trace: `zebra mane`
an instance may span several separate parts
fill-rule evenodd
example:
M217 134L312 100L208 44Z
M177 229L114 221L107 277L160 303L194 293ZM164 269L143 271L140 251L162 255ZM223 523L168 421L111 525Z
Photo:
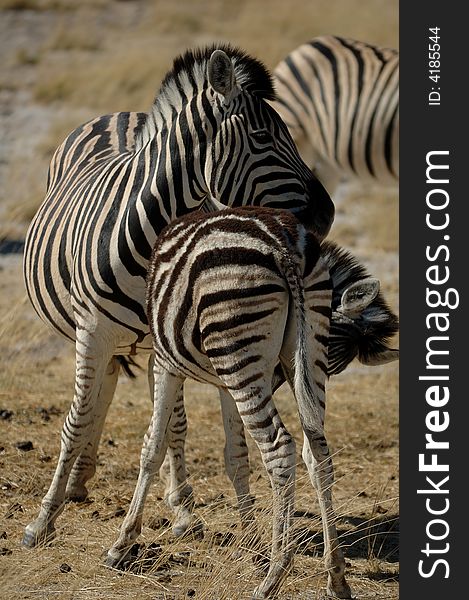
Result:
M340 323L335 322L334 315L331 322L330 349L330 354L341 359L337 362L342 366L337 370L331 369L330 374L335 374L339 372L357 355L362 362L366 362L372 356L388 350L387 342L398 331L399 325L398 318L391 310L380 292L376 297L362 312L354 328L347 327L347 335L342 335ZM332 242L326 241L321 244L321 254L328 267L333 287L332 304L332 310L336 311L341 302L343 292L352 284L371 276L365 267L351 254Z
M249 93L265 100L274 100L276 97L273 78L264 64L238 48L224 43L220 43L197 49L190 49L175 58L172 69L165 76L150 111L136 131L135 149L139 150L145 143L153 137L166 116L170 118L174 111L179 111L188 98L193 97L197 92L206 88L208 84L207 75L207 68L209 60L213 52L218 49L224 51L232 60L238 85Z

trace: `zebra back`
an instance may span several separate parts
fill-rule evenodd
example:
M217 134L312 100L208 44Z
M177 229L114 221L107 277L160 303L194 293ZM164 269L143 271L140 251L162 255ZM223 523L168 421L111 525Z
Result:
M357 179L375 182L382 185L396 185L399 173L399 91L398 87L399 69L399 53L394 50L335 36L322 36L300 46L279 63L274 71L278 99L273 104L287 125L305 162L310 165L330 192L340 180Z
M206 347L228 340L231 354L243 346L248 350L249 342L261 342L270 336L282 346L286 314L279 307L288 307L288 295L292 294L292 304L299 307L298 320L303 320L310 304L322 304L321 319L330 319L330 300L319 301L329 293L329 274L319 256L319 244L289 211L246 207L222 211L208 215L194 213L172 223L160 235L153 251L147 281L147 310L157 353L166 366L193 378L220 384L213 367L213 360L225 353L211 354ZM277 328L272 323L272 316L276 313L279 320ZM317 280L323 282L317 287L313 287ZM253 357L249 350L245 358Z

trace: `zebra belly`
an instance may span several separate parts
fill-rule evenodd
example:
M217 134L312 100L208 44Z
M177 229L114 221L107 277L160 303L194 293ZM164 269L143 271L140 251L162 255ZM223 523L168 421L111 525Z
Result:
M25 255L24 273L27 291L31 302L38 316L57 333L70 341L75 342L76 334L77 315L81 315L81 324L90 331L99 332L99 338L107 341L107 347L112 346L112 351L116 354L134 354L142 352L147 353L152 351L151 337L145 314L144 303L145 285L143 280L133 286L132 297L126 295L127 303L119 303L118 294L106 289L106 297L100 297L100 291L91 290L81 285L73 278L71 282L66 281L57 267L38 254L30 258L27 247Z

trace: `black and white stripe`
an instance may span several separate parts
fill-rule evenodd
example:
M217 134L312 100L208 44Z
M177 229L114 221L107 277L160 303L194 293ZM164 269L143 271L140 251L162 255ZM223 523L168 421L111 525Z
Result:
M332 297L331 282L326 263L321 257L319 243L289 211L251 208L224 211L211 215L189 215L166 228L158 238L150 263L147 293L147 310L154 343L154 412L143 445L138 482L118 539L108 553L107 564L116 567L128 560L129 551L141 528L145 499L154 475L162 465L166 449L171 419L186 376L215 385L221 389L225 426L230 420L226 413L236 414L257 444L273 488L273 530L270 566L266 577L254 592L254 598L268 598L277 592L291 565L294 550L289 535L293 506L296 453L294 440L283 424L272 398L272 382L276 365L279 361L294 393L305 438L303 456L319 496L324 528L328 592L336 597L352 598L344 576L345 562L338 545L332 506L331 488L333 481L332 463L324 433L325 391L328 337ZM247 493L235 484L239 497L243 526L254 529L253 516Z
M333 219L334 207L325 189L303 163L284 123L266 101L275 98L270 75L260 62L229 46L190 52L176 59L173 67L164 80L149 114L119 113L94 119L72 132L55 153L50 166L47 195L30 226L25 245L24 274L28 294L39 316L59 333L75 342L77 358L75 396L62 432L61 454L56 472L37 519L27 527L24 542L28 547L53 534L55 518L61 512L65 497L86 498L86 481L94 474L97 448L106 414L114 392L121 360L116 357L151 351L151 339L144 306L145 279L152 246L162 228L176 217L197 209L246 204L278 206L292 210L320 237L327 235Z
M388 347L388 341L398 332L398 318L392 311L380 291L380 284L355 257L332 242L326 241L321 244L321 258L329 272L332 288L331 320L327 343L328 347L327 376L338 375L356 358L365 365L381 365L399 358L399 350ZM169 452L160 474L166 482L165 499L174 512L173 531L175 535L182 535L192 523L192 488L188 485L184 460L184 450L187 425L182 397L178 401L168 430ZM226 432L225 461L226 470L236 489L242 515L252 502L249 492L249 462L243 424L226 395L221 394L222 408ZM274 371L271 390L276 391L285 381L285 373L279 362ZM241 310L227 322L242 323L244 318L248 321L254 317ZM315 283L315 289L319 292L320 285L328 287L330 282L323 281Z
M332 195L340 182L353 180L385 186L397 186L399 172L399 55L397 51L357 41L334 36L322 36L300 46L279 63L273 72L278 98L273 104L287 125L305 162L310 166Z

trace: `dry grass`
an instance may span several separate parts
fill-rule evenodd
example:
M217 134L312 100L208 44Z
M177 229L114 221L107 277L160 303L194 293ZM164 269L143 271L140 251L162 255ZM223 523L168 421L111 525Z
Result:
M161 500L162 483L156 482L147 504L142 542L147 547L154 543L152 557L141 563L142 573L117 573L102 567L101 555L114 541L131 496L138 470L139 447L151 412L144 372L132 383L121 377L105 428L100 449L98 473L90 485L91 501L66 507L58 522L58 537L50 546L30 552L19 545L25 525L35 516L50 481L58 454L61 424L70 404L73 387L73 349L37 320L24 294L20 256L0 259L0 410L12 411L11 417L0 419L0 598L78 600L139 598L156 600L189 598L221 600L248 598L260 577L253 566L239 527L233 491L223 471L223 438L218 398L213 388L188 383L187 406L190 426L187 455L190 478L195 491L197 519L204 525L204 538L173 540L166 522L155 519L172 517ZM21 238L44 193L48 160L67 132L90 117L119 110L146 110L174 56L188 47L220 40L240 45L272 67L291 50L316 34L333 33L397 47L397 1L300 0L280 1L241 0L157 1L0 0L2 62L0 84L2 140L0 162L0 237ZM329 384L327 434L334 456L336 479L334 495L339 531L346 550L349 579L354 591L361 599L398 600L398 405L398 364L373 369L355 365ZM381 281L393 308L398 313L397 258L398 221L396 196L370 193L354 195L341 207L331 236L355 252ZM282 599L318 598L325 585L321 529L316 498L298 455L297 514L294 525L300 542L294 568L282 591ZM250 442L252 459L252 487L257 497L258 519L267 550L270 534L270 489L257 451ZM282 388L276 401L288 428L301 441L293 398ZM34 449L22 452L15 444L31 440Z
M398 43L398 3L379 0L346 2L342 0L290 0L272 0L267 5L259 0L242 0L236 3L226 0L199 0L196 4L191 0L126 1L108 0L77 2L70 0L0 0L0 9L5 29L2 43L2 67L0 71L0 101L3 92L7 103L5 127L12 130L9 151L5 153L2 182L0 189L0 237L24 235L28 222L42 199L49 157L67 132L91 117L121 110L147 111L161 82L175 56L187 48L217 41L230 42L257 56L271 69L291 50L316 35L333 33L396 47ZM67 129L54 125L67 118ZM28 167L25 178L25 163Z
M0 409L13 412L10 418L0 421L0 597L30 599L36 598L72 600L136 598L167 599L197 598L223 600L248 598L260 579L238 525L234 494L223 470L223 437L218 399L214 389L190 382L186 386L187 410L190 427L187 445L187 461L196 501L196 519L204 525L204 538L173 540L166 520L172 517L162 501L162 482L156 481L146 507L141 553L133 572L119 573L103 568L102 555L115 539L137 477L140 445L151 412L145 375L141 372L134 383L122 377L108 417L100 449L98 472L90 487L90 502L67 505L58 522L58 538L48 547L30 551L19 546L24 526L36 515L42 496L48 487L58 453L60 428L71 399L73 376L73 348L53 334L35 318L22 290L20 271L20 256L0 262L0 353L4 358L0 372ZM397 408L398 364L372 369L353 364L347 372L329 382L327 432L335 467L334 499L339 532L346 554L348 577L354 591L361 598L398 600L398 415ZM321 526L316 498L299 455L295 529L299 543L293 571L282 590L282 599L318 598L325 585ZM250 440L253 491L257 498L257 518L265 545L259 551L267 552L270 535L270 489L256 448ZM292 396L282 387L275 399L286 426L300 442L301 433ZM18 441L32 441L33 449L26 452L15 448ZM365 246L361 251L370 253L373 247Z
M99 471L91 489L91 502L79 505L68 505L59 521L58 539L49 547L32 552L19 547L23 527L36 513L40 499L48 485L58 448L58 430L68 404L68 388L57 381L72 374L71 352L68 356L34 374L28 385L23 382L3 398L2 406L14 410L14 415L4 428L0 535L5 531L1 546L12 553L0 557L0 585L9 598L186 598L193 590L196 598L238 599L247 598L259 579L239 529L233 494L223 473L222 460L222 437L217 396L212 389L189 383L186 392L190 429L188 443L188 465L196 496L196 516L206 529L204 539L173 540L165 522L155 521L154 516L171 518L161 500L162 486L158 481L148 500L142 542L149 553L140 557L132 573L119 574L101 567L102 554L114 541L137 474L140 442L150 411L143 374L133 386L122 380L110 413L101 445ZM397 599L396 515L395 414L378 415L372 386L365 384L370 375L363 373L332 388L328 430L336 467L335 501L339 528L349 564L349 578L355 592L366 598ZM293 573L285 583L282 598L309 598L324 587L321 528L315 496L301 462L298 471L296 530L300 543ZM253 490L257 498L257 517L267 552L270 533L270 492L258 454L251 445ZM294 406L288 393L280 393L278 406L288 427L300 440ZM392 402L395 391L386 385L393 374L386 372L377 387L387 390L379 402ZM13 443L26 439L33 441L34 449L29 452L16 451ZM357 438L354 422L369 422L366 433ZM19 399L12 404L10 394L14 391ZM354 397L358 389L365 390L360 399ZM353 425L345 429L342 423L350 419ZM56 373L55 382L43 380ZM383 435L383 420L390 426ZM62 369L62 378L57 378L57 369ZM232 559L241 549L241 558Z

